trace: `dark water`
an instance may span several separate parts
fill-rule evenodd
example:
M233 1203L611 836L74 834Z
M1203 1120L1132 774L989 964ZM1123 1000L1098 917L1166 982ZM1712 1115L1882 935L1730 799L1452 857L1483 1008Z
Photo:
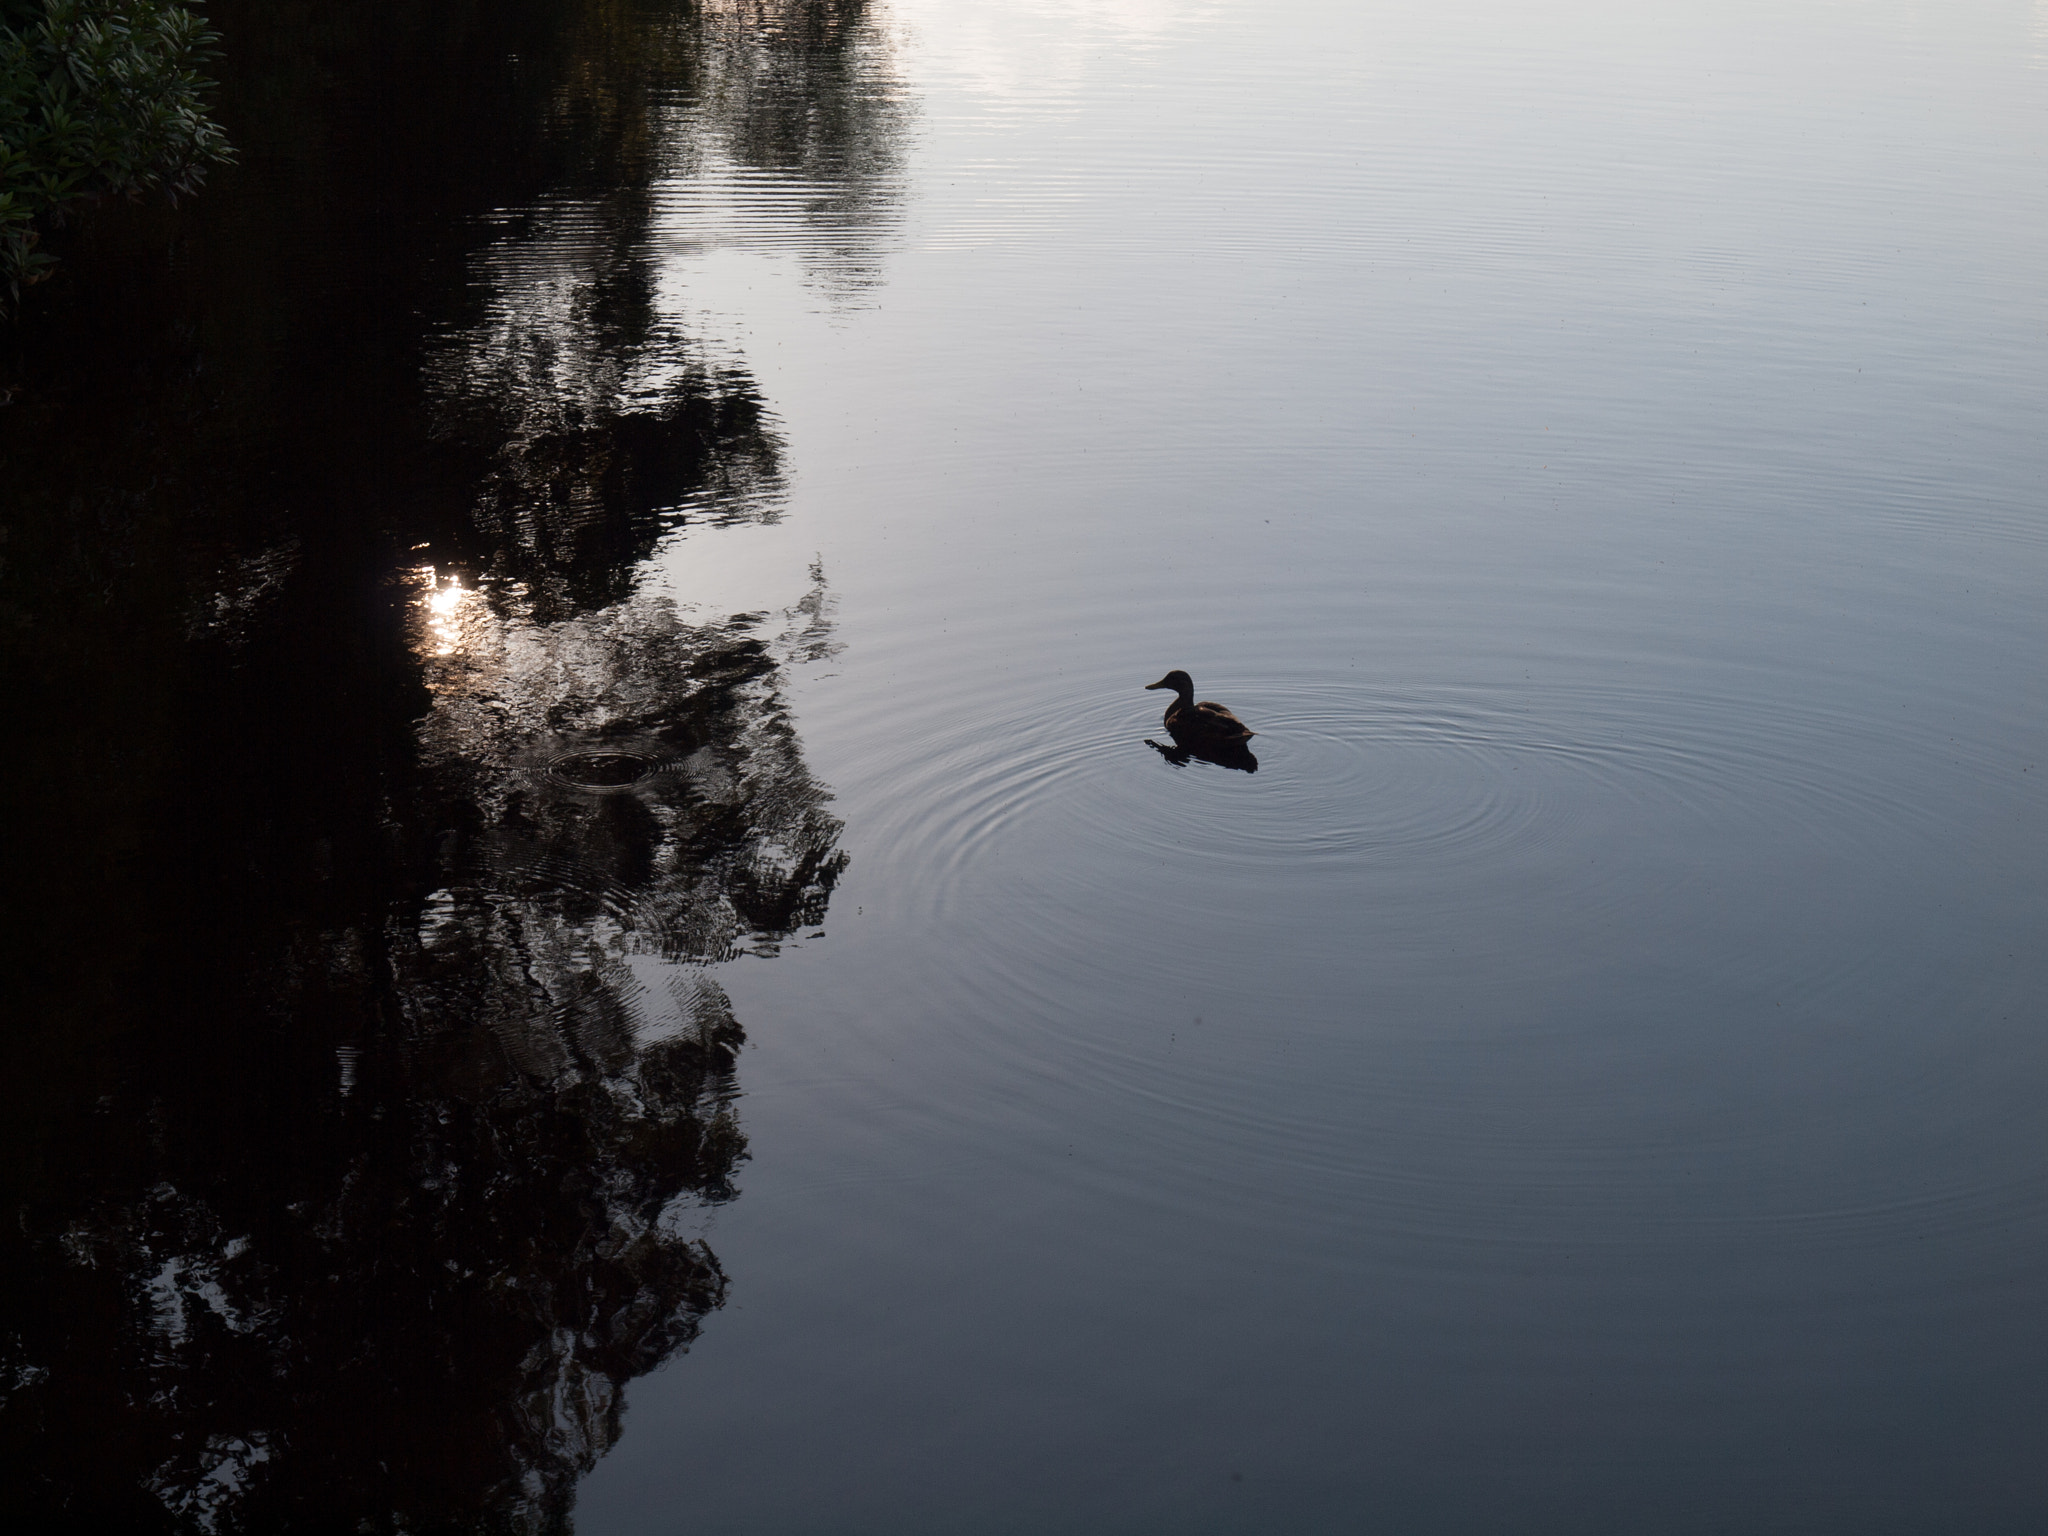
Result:
M215 9L242 167L181 215L112 214L71 238L63 282L9 338L4 592L15 708L0 1425L11 1502L57 1530L551 1530L650 1532L2035 1532L2048 1517L2045 762L2048 23L2029 5L1603 6L530 3ZM1163 757L1155 677L1177 665L1255 728L1256 774Z

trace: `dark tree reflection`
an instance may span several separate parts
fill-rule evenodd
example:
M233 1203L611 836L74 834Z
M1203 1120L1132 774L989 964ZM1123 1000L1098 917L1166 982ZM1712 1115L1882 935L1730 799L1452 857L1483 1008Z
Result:
M35 1464L12 1470L71 1517L254 1530L464 1526L546 1529L567 1509L573 1482L616 1438L621 1385L685 1345L725 1292L725 1275L693 1231L697 1212L728 1197L744 1143L730 1105L740 1028L702 963L763 951L821 917L844 855L778 695L790 644L749 621L690 627L656 601L541 626L493 613L481 593L470 615L421 610L415 631L432 697L406 799L355 834L398 843L378 905L287 911L248 956L188 928L203 965L174 965L158 978L168 991L104 1044L130 1057L79 1066L58 1087L104 1092L43 1107L9 1233L4 1356L10 1448L34 1447ZM820 640L799 608L795 636Z
M220 3L228 115L246 170L182 219L113 220L69 256L64 293L10 340L17 402L0 415L13 504L1 601L27 749L11 762L21 834L6 849L17 965L0 1082L0 1465L11 1509L46 1531L549 1531L565 1524L576 1480L618 1436L622 1385L687 1345L728 1284L700 1233L746 1152L734 1105L740 1028L709 967L775 949L821 919L845 857L783 701L789 668L832 649L823 572L793 573L790 611L703 620L663 592L656 552L697 523L772 519L782 506L779 436L741 357L710 354L659 298L654 262L688 228L659 190L722 156L802 182L801 207L845 270L861 271L889 214L897 109L877 40L854 4L698 8L636 0L304 8Z

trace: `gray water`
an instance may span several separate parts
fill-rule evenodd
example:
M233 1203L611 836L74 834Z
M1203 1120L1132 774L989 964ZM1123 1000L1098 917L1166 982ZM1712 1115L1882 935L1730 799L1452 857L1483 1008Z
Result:
M314 48L290 11L219 0L235 171L159 226L97 214L10 343L3 618L22 655L8 1071L0 1086L0 1486L47 1531L453 1531L591 1536L1220 1536L1237 1534L2019 1536L2048 1528L2048 1186L2040 1124L2048 1080L2048 604L2048 9L2026 2L1391 4L1297 0L600 0L335 12ZM1256 771L1157 751L1170 667L1250 724Z
M708 1231L735 1290L688 1355L631 1388L624 1437L580 1494L582 1532L2024 1531L2048 1516L2044 1331L2044 659L2048 13L2025 6L898 2L871 14L874 96L903 117L890 216L856 228L807 204L803 181L695 168L661 187L664 301L754 369L791 445L782 520L682 536L658 560L673 591L716 609L787 600L814 558L830 576L841 650L798 673L793 709L852 856L820 938L719 972L753 1038L739 1066L752 1160ZM1256 729L1257 774L1162 760L1154 678L1177 665Z

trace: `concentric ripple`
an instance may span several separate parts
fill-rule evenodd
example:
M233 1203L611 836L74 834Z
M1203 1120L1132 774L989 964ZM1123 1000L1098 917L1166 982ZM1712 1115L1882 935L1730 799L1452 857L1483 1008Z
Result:
M1817 835L1853 838L1870 817L1910 822L1917 810L1881 777L1857 775L1855 744L1875 729L1858 720L1767 707L1750 698L1662 697L1564 689L1489 694L1476 689L1399 690L1334 679L1300 682L1224 677L1205 689L1231 700L1255 727L1256 775L1197 761L1176 768L1146 745L1163 736L1148 699L1102 696L1065 708L1024 705L977 719L963 712L922 742L913 762L891 756L888 791L863 822L869 836L918 872L923 901L943 909L972 869L1029 863L1050 845L1254 882L1273 872L1375 867L1451 878L1476 866L1520 860L1648 815L1735 823L1770 814L1814 827Z
M645 778L659 766L657 760L637 753L617 750L566 754L550 762L547 771L551 778L573 788L599 793L613 792L626 789Z
M664 743L647 737L628 740L582 741L556 740L538 745L525 754L520 766L530 781L542 788L575 796L603 796L664 791L682 772L682 758Z
M1905 792L1935 762L1987 774L1995 765L1951 737L1907 737L1868 711L1780 686L1714 692L1608 686L1382 687L1337 677L1291 682L1245 675L1204 684L1256 727L1254 776L1196 761L1176 769L1145 745L1161 736L1155 695L1023 700L977 717L965 697L930 706L945 725L866 765L859 821L869 868L885 862L919 932L961 937L928 945L917 984L932 1006L963 1023L959 1048L1025 1077L1042 1072L1116 1102L1121 1124L1170 1163L1198 1164L1219 1141L1241 1149L1229 1172L1184 1193L1190 1215L1226 1187L1249 1203L1291 1189L1305 1221L1340 1201L1373 1210L1376 1227L1450 1244L1542 1247L1575 1222L1573 1242L1693 1241L1721 1231L1845 1245L2039 1219L2040 1180L1935 1160L1903 1181L1832 1163L1829 1149L1920 1113L1933 1084L1987 1106L1991 1087L1948 1059L1959 1033L1986 1027L1980 1003L1933 974L1916 1006L1950 1021L1942 1038L1908 1034L1886 1048L1922 1067L1894 1076L1840 1076L1822 1019L1856 1016L1867 980L1856 947L1735 949L1686 985L1714 999L1702 1016L1667 1009L1668 975L1622 940L1573 949L1557 935L1682 932L1687 921L1747 923L1753 914L1719 895L1725 850L1789 849L1780 878L1945 836L1944 811ZM1402 974L1458 999L1474 1022L1420 1028L1396 1053L1358 1047L1384 1021L1348 1022L1354 999ZM1731 1191L1674 1202L1633 1170L1673 1163L1749 1170ZM1284 1058L1247 1062L1243 1044L1317 1036L1329 1059L1307 1080ZM1564 1011L1521 1010L1520 995L1574 999ZM1290 1083L1285 1092L1246 1093L1247 1077ZM1361 978L1333 996L1332 975Z

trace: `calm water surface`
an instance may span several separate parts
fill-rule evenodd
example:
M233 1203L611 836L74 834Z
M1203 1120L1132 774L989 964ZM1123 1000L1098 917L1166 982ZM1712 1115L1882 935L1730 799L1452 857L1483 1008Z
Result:
M546 126L505 188L469 183L370 363L303 328L261 354L342 421L209 398L243 507L163 605L200 659L160 692L183 784L239 762L184 835L209 848L254 794L268 819L194 859L196 912L117 900L91 930L112 980L50 979L50 1017L132 1017L90 1067L45 1044L68 1091L156 1127L110 1172L27 1180L21 1315L88 1270L122 1359L95 1367L76 1320L25 1326L5 1357L38 1435L90 1439L155 1390L158 1438L119 1466L166 1529L323 1529L315 1491L371 1526L630 1533L2016 1533L2048 1521L2048 1175L2040 1151L2048 1024L2048 446L2048 11L2027 4L1445 5L897 0L856 7L662 8L587 18L628 91L559 85L511 108ZM1165 759L1153 679L1178 666L1255 728L1256 773ZM163 1000L183 921L260 979L229 1002ZM424 1470L318 1401L343 1381L342 1404L466 1425ZM58 1167L96 1133L45 1110L22 1156ZM206 1326L285 1385L220 1388ZM89 483L104 444L67 417L77 457L39 470L53 488ZM63 804L83 824L133 795L112 769ZM305 235L273 284L341 288ZM120 430L131 444L192 420L154 396ZM50 880L59 914L104 899L91 873ZM214 220L273 218L251 171ZM149 740L124 693L87 724ZM217 896L254 878L283 916ZM287 698L292 745L252 740ZM252 1157L301 1169L243 1187Z

